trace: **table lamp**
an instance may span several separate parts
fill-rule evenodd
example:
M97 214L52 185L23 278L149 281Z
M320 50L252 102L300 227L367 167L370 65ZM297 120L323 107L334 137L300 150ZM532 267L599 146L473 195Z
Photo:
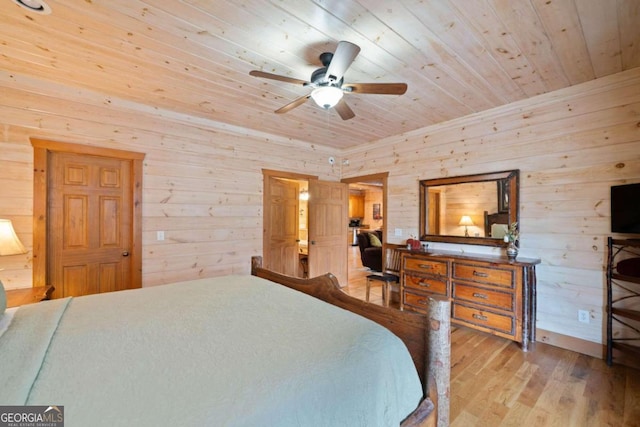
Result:
M461 217L459 224L460 226L464 226L465 228L465 237L469 237L468 228L468 226L473 226L474 224L470 217L470 216L465 215Z
M27 252L25 248L17 236L10 220L6 219L0 219L0 256L4 256L22 254ZM0 282L0 286L2 286L1 280Z

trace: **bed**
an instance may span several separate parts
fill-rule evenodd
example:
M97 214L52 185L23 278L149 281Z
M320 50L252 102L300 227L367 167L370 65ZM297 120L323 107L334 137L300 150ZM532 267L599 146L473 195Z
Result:
M509 217L508 212L498 212L490 214L486 211L484 211L485 237L496 238L502 239L506 233L508 229L509 225Z
M431 318L367 304L343 293L332 275L306 280L279 275L261 268L259 256L253 258L251 276L235 275L104 294L54 300L20 307L1 316L6 328L0 337L0 405L64 405L65 426L164 425L199 426L308 426L447 425L448 410L449 332L447 301L431 301L435 308ZM428 341L436 352L427 351Z

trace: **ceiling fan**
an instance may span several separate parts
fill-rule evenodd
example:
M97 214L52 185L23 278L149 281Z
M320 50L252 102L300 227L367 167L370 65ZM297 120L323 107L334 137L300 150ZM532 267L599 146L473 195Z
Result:
M314 89L308 94L300 97L278 109L275 113L285 113L301 105L311 97L321 108L327 109L334 108L343 120L354 118L355 114L342 97L344 93L378 94L389 95L400 95L406 92L408 86L404 83L344 83L344 74L360 51L360 47L347 41L339 41L335 53L327 52L321 54L319 58L323 66L314 71L311 75L310 82L285 76L254 70L248 73L252 76L276 80L310 87Z

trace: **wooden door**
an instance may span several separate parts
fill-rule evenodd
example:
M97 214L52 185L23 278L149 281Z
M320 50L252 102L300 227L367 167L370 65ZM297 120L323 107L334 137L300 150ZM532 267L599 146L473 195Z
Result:
M343 236L348 229L348 198L349 194L348 185L343 183L310 180L309 185L309 277L315 277L329 272L336 276L341 286L347 286L347 276L348 260L347 243Z
M73 153L49 152L48 197L48 276L50 283L55 286L54 297L78 296L140 287L140 282L132 283L131 264L133 212L133 199L131 191L132 160Z
M298 276L299 263L298 244L299 222L299 185L296 181L269 176L265 179L265 195L266 199L264 239L264 267L273 271L292 276Z

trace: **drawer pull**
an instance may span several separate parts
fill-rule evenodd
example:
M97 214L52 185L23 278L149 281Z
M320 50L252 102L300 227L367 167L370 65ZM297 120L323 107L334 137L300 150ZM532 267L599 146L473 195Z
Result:
M418 266L421 268L425 269L429 269L433 268L433 266L428 264L419 264Z
M485 316L477 314L473 314L472 317L475 319L483 321L487 321L489 319Z
M421 281L417 284L420 286L428 288L432 285L431 284L427 282Z
M474 276L479 277L485 278L489 276L488 275L487 273L479 272L474 270L473 273Z
M480 293L473 293L473 297L475 297L481 299L488 299L488 295Z
M419 304L423 305L427 305L427 300L423 299L421 299L417 301Z

